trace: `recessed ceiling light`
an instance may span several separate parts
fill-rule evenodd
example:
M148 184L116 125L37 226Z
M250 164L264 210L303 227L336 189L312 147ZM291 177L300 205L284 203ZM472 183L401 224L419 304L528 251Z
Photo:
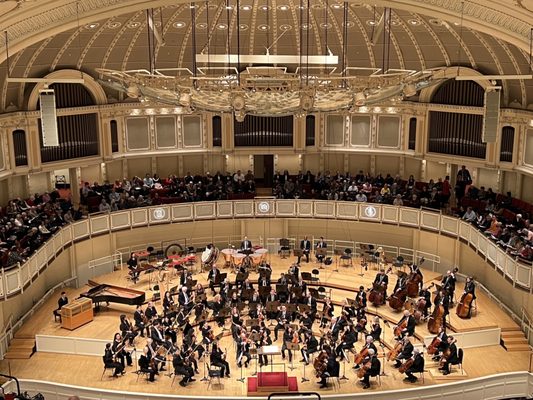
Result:
M239 26L239 30L244 31L248 30L249 28L250 27L246 24L240 24Z
M421 24L421 22L417 19L409 19L408 22L410 25L416 26Z
M340 9L344 6L341 5L343 4L338 3L332 4L331 8L332 7L334 9Z
M203 29L201 30L207 29L207 23L201 22L203 23L200 23L196 24L196 27L199 29Z
M343 21L342 26L347 26L349 28L353 28L355 26L355 22L351 21L347 21L346 23L346 25Z
M373 20L368 20L367 19L366 24L370 26L374 26L377 25L377 21Z
M455 26L459 26L461 24L459 22L455 22L453 23Z
M398 24L400 23L396 20L392 20L391 23L391 25L396 26L400 25Z
M265 5L258 7L261 8L259 9L263 11L267 11L269 10L269 6Z
M328 22L329 23L321 23L320 26L322 28L328 30L326 29L330 29L332 28L332 24Z
M289 6L285 5L282 5L278 6L278 9L281 11L285 11L289 10Z
M269 30L269 26L265 24L260 25L258 26L258 30L263 31L267 31Z
M140 22L135 21L133 22L128 23L128 28L130 28L134 29L139 27L140 26Z
M288 31L292 29L292 26L287 24L284 24L279 27L281 31Z
M112 21L106 24L107 29L108 28L111 29L115 29L121 26L122 24L120 22L116 21Z
M190 4L189 8L192 9L197 8L197 5L193 4Z
M226 30L228 27L228 25L224 23L221 23L217 25L217 29L222 30Z
M94 29L98 27L99 25L99 23L95 23L97 22L94 23L90 23L85 25L85 28L88 29Z
M186 25L186 23L182 21L178 21L173 23L173 26L178 29L184 28Z
M249 11L253 8L249 5L243 5L242 7L241 5L241 10L248 11Z
M227 10L233 10L233 7L230 5L229 5L224 8Z
M429 20L430 24L437 26L441 26L442 25L442 21L438 19L431 19Z
M301 25L302 30L311 30L312 28L313 27L309 24L305 23Z

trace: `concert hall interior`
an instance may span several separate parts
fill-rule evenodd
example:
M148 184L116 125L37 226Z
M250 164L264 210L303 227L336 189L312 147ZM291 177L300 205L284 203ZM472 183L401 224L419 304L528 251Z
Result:
M441 398L478 400L533 397L533 0L401 0L203 0L0 0L0 368L1 398L36 399L136 399L279 397L293 398L306 391L338 400L372 396L384 399Z

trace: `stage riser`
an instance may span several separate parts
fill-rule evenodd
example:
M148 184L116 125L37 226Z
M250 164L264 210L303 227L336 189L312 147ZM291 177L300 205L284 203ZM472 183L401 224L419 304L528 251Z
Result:
M501 328L493 328L491 329L484 329L468 332L460 332L450 333L457 341L457 346L464 349L498 345L500 344ZM424 343L427 347L431 343L435 336L424 337Z

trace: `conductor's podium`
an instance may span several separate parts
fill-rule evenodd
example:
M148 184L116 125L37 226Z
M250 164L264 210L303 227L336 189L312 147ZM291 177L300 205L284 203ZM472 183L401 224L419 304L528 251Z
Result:
M61 327L66 329L73 330L93 320L93 304L91 299L89 298L82 297L71 302L61 308Z
M258 372L257 377L248 377L247 384L247 392L248 396L264 396L274 392L298 392L298 384L297 377L289 377L286 372Z

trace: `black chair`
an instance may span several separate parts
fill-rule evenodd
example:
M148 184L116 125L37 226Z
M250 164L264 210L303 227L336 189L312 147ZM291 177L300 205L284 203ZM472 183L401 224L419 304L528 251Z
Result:
M301 271L301 277L303 281L307 282L311 282L313 281L313 277L312 277L311 273L303 271L302 273Z
M341 262L342 260L343 265L347 266L348 265L352 265L352 251L350 248L346 248L344 251L344 253L340 256Z
M290 254L290 244L289 239L285 238L283 238L279 240L280 249L279 250L279 254L281 258L287 258Z
M209 380L208 381L208 385L207 389L209 390L210 384L211 386L212 379L216 378L217 380L217 384L220 385L220 380L222 377L222 370L220 367L208 364L207 366L208 372L208 376Z
M313 269L312 272L313 275L312 280L316 282L320 281L319 280L319 273L320 273L319 269Z
M108 366L105 362L105 358L106 357L102 356L102 360L104 361L103 368L103 370L100 381L101 380L102 381L105 374L106 370L109 370L108 369L113 371L113 375L110 377L115 377L114 374L115 367L113 366Z
M404 258L401 256L397 256L395 261L394 262L394 266L397 266L395 267L399 268L403 267L404 263Z
M159 301L161 298L160 287L157 283L153 288L152 290L153 292L152 301L155 302Z
M449 363L452 365L456 365L460 368L461 374L462 376L464 373L462 364L463 362L463 355L464 357L463 349L461 348L459 349L458 350L458 358L457 362L453 363Z
M328 266L332 264L333 262L333 261L332 257L326 257L324 261L324 265Z

